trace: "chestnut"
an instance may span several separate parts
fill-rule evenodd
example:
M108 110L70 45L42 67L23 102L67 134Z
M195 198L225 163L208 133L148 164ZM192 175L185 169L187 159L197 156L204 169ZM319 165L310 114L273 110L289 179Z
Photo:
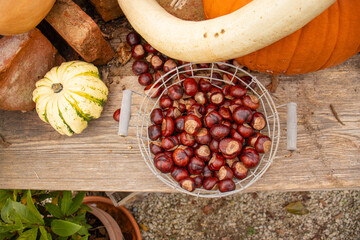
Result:
M225 160L223 156L221 154L217 153L213 153L213 154L208 164L209 169L212 171L218 171L221 167L225 165Z
M164 62L163 61L159 56L155 55L153 55L150 60L151 67L155 70L161 70L163 66ZM158 78L160 78L162 76L159 71L158 74Z
M179 101L184 104L185 104L187 110L191 108L192 105L196 103L197 102L193 99L191 98L189 99L185 99L187 100L180 99Z
M176 165L180 167L186 167L190 160L190 157L186 154L185 150L181 149L182 148L177 148L173 153L172 158L175 164Z
M172 171L174 167L174 165L173 161L170 156L169 156L165 153L158 153L154 158L154 163L155 167L163 173L168 173Z
M217 63L218 68L222 70L226 70L225 71L229 69L230 68L229 63L230 65L230 61L228 60L225 61Z
M132 46L139 44L141 40L141 38L139 34L135 32L130 32L126 37L126 39L127 43L131 45Z
M204 118L204 122L206 126L206 127L211 128L215 125L220 123L222 121L222 117L221 116L218 112L214 111L211 111L207 113Z
M146 52L154 54L158 52L155 48L152 47L149 43L145 43L144 46L144 50L145 48Z
M234 111L236 111L234 110L240 106L242 105L239 104L232 104L228 107L232 114Z
M199 81L199 87L201 91L205 92L209 92L212 87L212 85L209 80L205 79L206 78L201 78Z
M211 152L209 147L207 146L209 145L200 145L200 147L196 148L194 151L195 156L199 159L205 161L209 161L211 158Z
M232 128L231 126L231 122L226 120L225 120L221 122L221 124L229 127Z
M138 60L134 61L134 62L132 66L132 70L135 75L142 75L140 74L144 73L148 72L148 66L146 62L142 60Z
M238 106L233 112L232 116L234 121L239 124L248 123L252 118L252 110L250 108L243 106Z
M148 134L150 139L154 141L158 139L161 135L161 130L160 126L156 125L152 125L148 127Z
M243 163L246 168L251 168L257 166L260 161L260 157L258 153L254 148L250 147L246 147L242 152L240 155L240 159L242 163Z
M208 101L207 98L206 94L203 92L197 92L194 96L195 101L201 105L203 105L207 104Z
M245 138L249 138L251 136L255 133L254 129L249 125L245 123L244 124L238 125L237 130L241 136Z
M173 106L173 100L171 100L169 96L164 95L160 98L159 103L159 104L162 109L166 109L172 106Z
M228 99L225 99L223 104L220 106L223 107L229 108L230 106L231 104L232 106L232 101Z
M210 130L210 134L212 137L214 139L219 141L229 135L230 131L230 127L225 125L219 124L215 124L217 125L212 126Z
M178 182L185 178L189 177L189 175L188 171L184 168L179 167L175 166L171 172L171 176Z
M248 173L248 168L246 168L244 164L241 162L237 161L235 162L234 162L231 168L232 168L233 173L235 177L239 179L243 179L246 178L246 177Z
M195 74L193 74L193 70L194 70L198 68L197 65L193 64L189 65L184 66L184 69L186 74L191 76ZM188 63L183 63L186 64Z
M173 100L178 100L182 98L183 97L184 91L182 87L178 85L174 85L170 87L169 86L168 92L168 96Z
M258 138L258 137L262 136L262 134L258 132L255 133L248 138L248 145L252 147L255 147L255 144Z
M222 92L215 92L210 95L209 100L212 104L219 106L223 104L225 99L225 98Z
M217 111L218 110L218 106L217 106L213 104L208 104L206 107L206 113L208 113L212 111Z
M203 174L204 178L213 177L213 173L214 175L213 171L210 170L208 166L205 166L203 170Z
M216 190L218 186L218 182L219 182L218 178L214 177L208 177L210 178L205 178L203 182L203 185L204 189L209 190Z
M162 124L163 118L164 118L162 110L160 108L157 108L153 109L153 110L150 115L150 118L153 123L157 125Z
M254 146L255 146L256 151L259 153L267 153L271 148L272 142L270 138L268 136L262 135L263 136L259 136L256 141Z
M191 135L186 132L182 132L180 135L181 143L186 146L193 146L195 142L195 140L194 136Z
M266 124L266 120L264 115L263 114L259 112L255 112L253 115L252 119L250 125L251 123L251 125L254 129L259 131L265 128Z
M226 99L228 99L233 100L234 98L234 97L230 95L230 89L232 85L226 85L222 88L222 92Z
M188 134L192 135L196 135L198 131L199 131L202 126L202 124L200 118L194 115L187 115L185 118L185 125L184 129Z
M136 59L140 59L144 57L145 55L145 51L142 45L140 44L138 44L132 47L132 57Z
M235 104L239 105L243 105L243 100L240 98L235 98L237 99L233 99L231 103L231 105Z
M179 111L183 113L184 112L186 111L186 107L185 104L181 103L180 102L176 100L176 101L173 102L173 107L177 107L175 108L179 109Z
M202 173L205 166L205 162L202 160L196 157L192 157L189 162L188 167L187 165L188 171L192 174L200 174Z
M206 128L201 128L195 136L195 140L200 144L206 145L204 144L209 144L211 140L211 136L208 129Z
M147 86L151 84L153 82L153 78L151 74L149 73L142 73L138 78L139 85L140 84L144 86Z
M158 98L161 93L163 89L162 88L159 83L153 83L145 87L144 91L145 95L146 95L152 98Z
M190 95L188 96L193 96L199 91L198 86L194 78L186 78L183 82L183 83L185 94Z
M169 118L175 119L181 116L182 114L180 110L178 108L174 107L170 107L170 109L169 107L166 113L166 117L171 117Z
M166 60L163 66L163 71L166 73L176 68L177 66L176 62L174 60L170 59Z
M213 139L212 139L209 144L209 147L213 153L218 152L219 152L219 142L217 140Z
M181 187L186 190L190 192L194 191L195 189L195 181L194 179L190 177L185 177L187 178L184 178L179 182Z
M162 136L165 137L172 135L174 131L174 123L173 119L169 117L165 117L165 119L164 117L162 121L161 132Z
M204 176L202 175L192 175L190 176L193 180L194 178L195 183L195 187L198 188L200 188L202 185L204 178Z
M167 137L163 137L161 142L161 146L165 149L163 150L169 151L173 151L178 147L179 143L178 138L175 136L171 136Z
M236 86L231 86L230 91L230 95L234 97L235 98L241 98L246 95L247 91L247 89L242 87L238 85L234 85Z
M224 107L220 107L218 111L218 112L224 120L233 121L231 111L230 112L229 108Z
M259 108L260 104L259 100L256 96L252 95L247 95L243 97L242 101L244 106L246 106L253 110L257 110L255 109Z
M222 78L221 74L217 72L213 72L210 77L212 78L211 83L217 86L221 87L223 85Z
M118 122L119 122L120 118L121 108L117 109L113 114L113 119Z
M161 143L159 142L151 142L150 145L150 151L155 155L159 153L165 152L163 151L165 150L161 147Z
M245 88L250 87L253 89L257 86L256 85L255 81L252 81L252 77L248 76L244 76L240 77L241 81L239 81L239 85Z
M231 128L230 132L230 136L231 138L239 140L241 143L244 143L245 140L244 139L235 129Z
M198 64L199 68L209 68L210 64L209 66L209 63L200 63Z
M168 80L169 76L164 76L165 73L159 70L155 72L154 75L154 80L157 81L162 78L162 82L166 82Z
M182 146L177 147L184 150L185 152L190 158L193 157L194 153L193 155L193 148L192 148L188 146L180 145Z
M225 179L223 180L222 180L218 183L218 187L220 192L227 192L235 190L236 187L235 184L232 179Z
M219 143L219 149L225 158L234 158L240 154L241 152L242 147L242 143L239 140L231 138L223 138Z
M174 123L175 131L179 132L183 132L184 130L184 125L185 117L183 116L181 116L177 118L174 121Z

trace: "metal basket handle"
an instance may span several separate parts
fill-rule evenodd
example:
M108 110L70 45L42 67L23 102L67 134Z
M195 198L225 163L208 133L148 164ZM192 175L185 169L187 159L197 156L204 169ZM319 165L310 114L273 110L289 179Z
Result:
M297 104L294 102L289 102L287 105L287 150L293 151L296 150L297 136Z
M131 103L132 91L130 90L124 90L123 92L123 96L121 106L120 118L119 123L118 135L126 137L127 135L128 137L128 130L131 113Z

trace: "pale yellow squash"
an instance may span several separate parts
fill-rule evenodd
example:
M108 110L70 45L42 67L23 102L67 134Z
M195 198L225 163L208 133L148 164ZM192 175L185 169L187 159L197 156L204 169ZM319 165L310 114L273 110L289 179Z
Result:
M99 77L99 73L97 67L92 64L80 61L72 61L61 64L61 66L52 68L42 79L36 82L36 88L33 93L33 100L36 104L36 110L41 120L48 123L57 131L61 134L71 136L75 133L80 133L88 126L88 122L92 119L99 118L103 109L103 105L107 101L108 89Z

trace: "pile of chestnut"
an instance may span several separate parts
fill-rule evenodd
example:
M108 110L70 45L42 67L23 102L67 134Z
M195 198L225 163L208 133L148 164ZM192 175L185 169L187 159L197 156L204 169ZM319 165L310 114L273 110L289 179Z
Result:
M139 83L145 86L145 93L149 96L155 98L160 97L157 107L153 109L150 115L152 125L148 127L148 134L150 141L150 150L154 157L154 166L163 173L170 173L173 179L179 182L180 186L190 192L202 187L207 190L219 189L220 193L236 190L234 179L243 179L247 177L249 169L257 166L260 161L260 154L268 152L271 148L272 143L270 138L261 132L266 126L266 120L264 115L258 111L260 104L259 98L249 92L246 86L256 87L249 76L235 78L231 72L225 73L214 71L210 74L194 75L191 69L185 69L185 74L178 74L166 82L166 87L153 83L162 76L184 62L173 60L155 50L148 43L142 44L139 35L133 31L127 37L127 41L132 47L132 55L136 59L133 64L133 71L138 77ZM217 64L218 69L226 70L229 68L227 64ZM191 67L209 68L209 64L198 64ZM225 84L224 81L230 82L234 84Z

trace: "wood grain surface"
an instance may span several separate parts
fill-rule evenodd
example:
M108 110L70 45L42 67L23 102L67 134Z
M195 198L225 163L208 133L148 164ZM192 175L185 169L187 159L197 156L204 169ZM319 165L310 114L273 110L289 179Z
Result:
M168 192L175 191L158 179L147 167L138 148L136 132L138 110L143 98L139 95L133 94L132 101L132 110L128 137L117 136L118 124L112 119L113 112L121 106L122 90L126 88L141 92L143 88L138 85L136 77L130 76L130 62L123 69L120 75L108 76L111 81L109 99L100 118L92 121L82 134L71 137L61 136L48 125L40 120L35 111L25 113L0 111L0 135L11 144L8 148L0 144L0 188L5 189L89 190L94 191L119 191ZM298 106L298 149L291 154L286 149L286 108L278 108L281 126L281 138L276 158L262 178L245 191L255 191L274 190L279 191L341 189L360 188L360 54L358 54L339 66L314 73L292 76L279 76L280 84L272 96L277 106L294 100ZM266 74L256 74L259 80L265 85L269 84L271 77ZM334 106L338 116L345 125L340 124L331 112L330 103Z

